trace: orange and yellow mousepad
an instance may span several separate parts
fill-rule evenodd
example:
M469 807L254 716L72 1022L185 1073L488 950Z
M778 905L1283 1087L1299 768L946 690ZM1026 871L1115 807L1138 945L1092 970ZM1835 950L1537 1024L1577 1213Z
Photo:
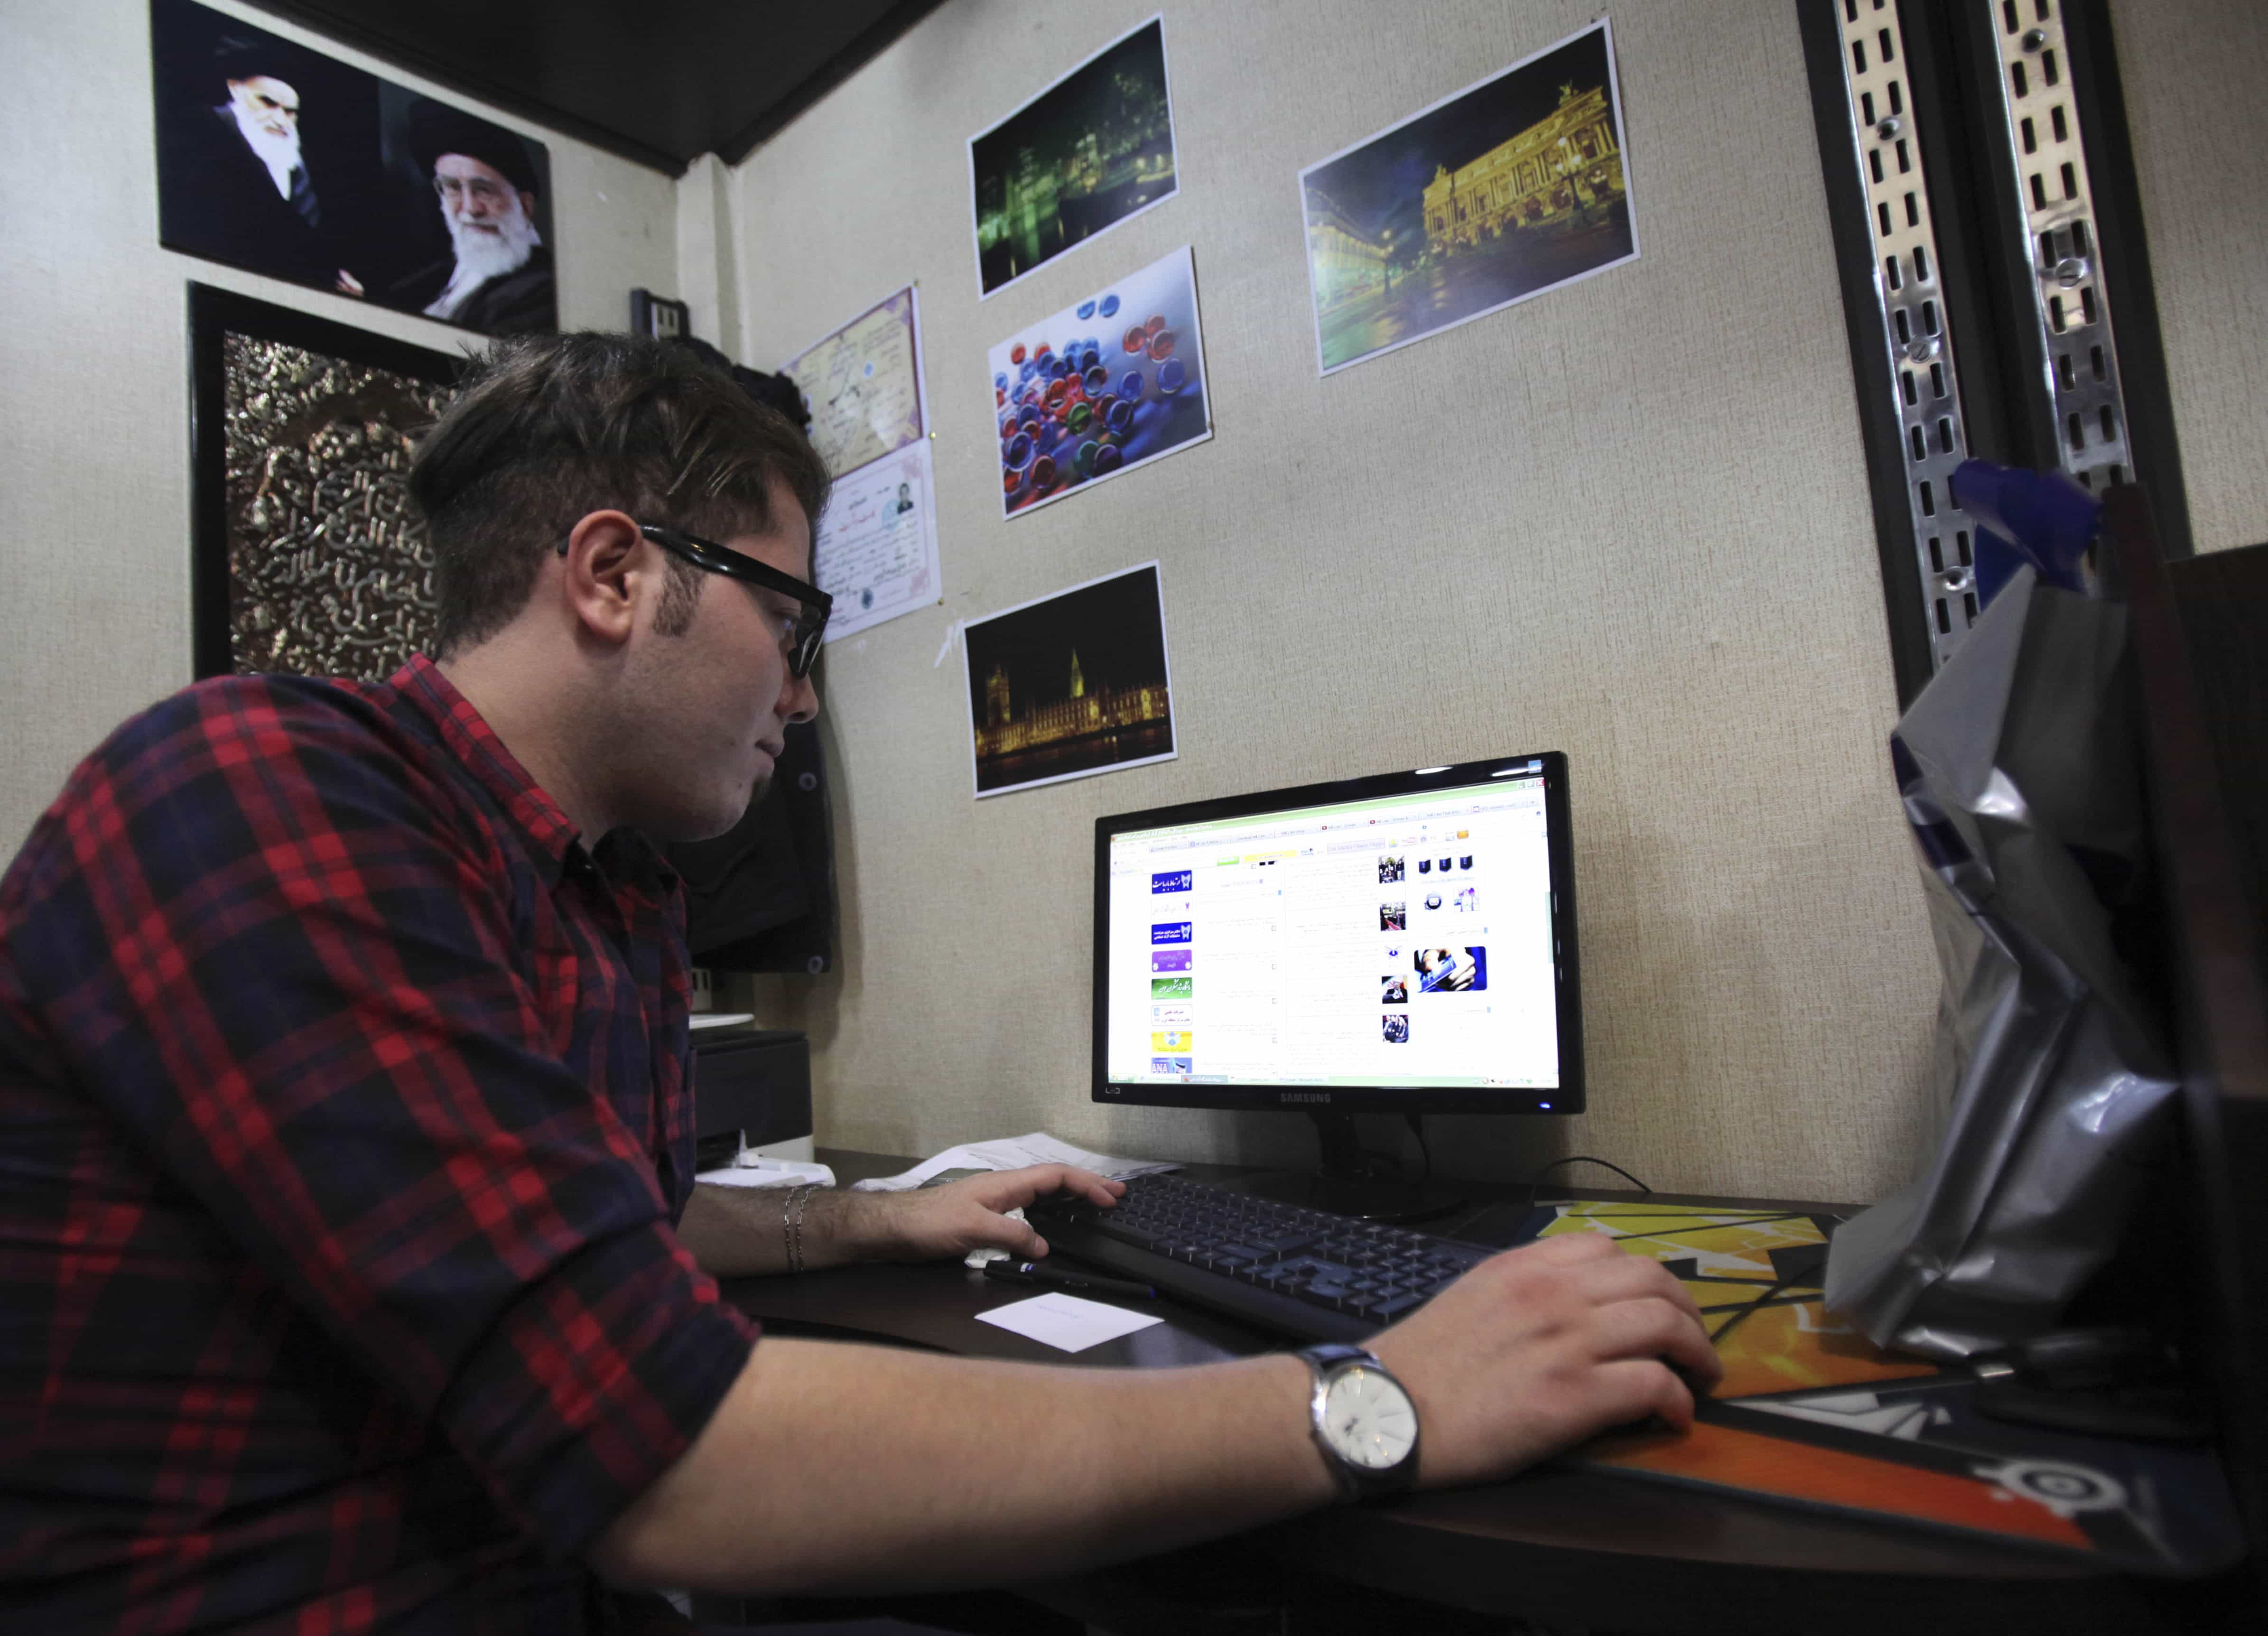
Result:
M1601 1470L2081 1554L2124 1570L2185 1574L2213 1572L2242 1556L2242 1539L2218 1459L2207 1448L2092 1437L1996 1421L1977 1411L1971 1375L1884 1351L1825 1311L1822 1279L1836 1215L1574 1200L1540 1207L1526 1225L1528 1236L1598 1232L1665 1264L1697 1300L1727 1373L1721 1387L1702 1404L1691 1433L1621 1433L1594 1441L1569 1458Z

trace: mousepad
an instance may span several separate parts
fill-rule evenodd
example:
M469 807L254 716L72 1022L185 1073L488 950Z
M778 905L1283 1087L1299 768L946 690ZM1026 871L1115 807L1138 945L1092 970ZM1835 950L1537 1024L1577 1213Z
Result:
M1663 1263L1697 1300L1727 1374L1716 1395L1699 1402L1692 1433L1610 1433L1566 1456L1571 1463L1616 1473L1725 1491L1814 1508L1867 1515L2078 1554L2123 1570L2189 1575L2218 1571L2242 1556L2242 1537L2218 1458L2209 1448L2088 1436L1993 1420L1977 1411L1972 1375L1880 1348L1824 1309L1822 1282L1828 1240L1843 1218L1823 1213L1662 1205L1628 1201L1570 1201L1537 1207L1527 1225L1530 1237L1599 1232Z

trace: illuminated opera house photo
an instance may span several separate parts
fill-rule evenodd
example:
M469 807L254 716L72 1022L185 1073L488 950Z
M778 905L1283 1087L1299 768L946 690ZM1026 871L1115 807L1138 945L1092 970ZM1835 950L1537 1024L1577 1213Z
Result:
M1324 374L1636 256L1608 33L1602 26L1439 104L1302 173L1309 266L1321 371Z

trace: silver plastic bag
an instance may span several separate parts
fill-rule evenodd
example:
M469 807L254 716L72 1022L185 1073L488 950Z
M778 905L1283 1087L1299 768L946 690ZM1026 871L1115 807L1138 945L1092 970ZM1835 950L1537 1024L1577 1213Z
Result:
M2053 1329L2066 1303L2114 1251L2172 1110L2176 1081L2155 1021L2115 947L2113 903L2146 866L2139 733L2123 607L2039 584L2028 567L2001 589L1957 652L1912 704L1893 733L1892 752L1907 817L1920 855L1943 983L1935 1079L1943 1136L1928 1169L1908 1189L1852 1219L1833 1235L1826 1268L1826 1301L1879 1343L1948 1360L2001 1350Z

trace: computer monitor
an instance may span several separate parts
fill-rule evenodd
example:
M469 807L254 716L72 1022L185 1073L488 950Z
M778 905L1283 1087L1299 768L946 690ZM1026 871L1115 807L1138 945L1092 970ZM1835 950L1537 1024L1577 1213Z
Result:
M1314 1117L1324 1149L1319 1175L1279 1189L1343 1213L1412 1220L1450 1206L1370 1175L1348 1116L1357 1112L1570 1114L1584 1109L1583 1055L1566 758L1547 751L1307 785L1103 817L1096 824L1093 1097L1102 1103L1304 1111Z

